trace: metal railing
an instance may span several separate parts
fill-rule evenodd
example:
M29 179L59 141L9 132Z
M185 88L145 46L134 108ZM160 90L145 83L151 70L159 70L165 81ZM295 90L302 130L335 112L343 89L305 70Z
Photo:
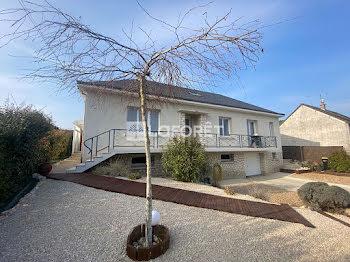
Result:
M85 140L83 145L88 149L88 154L91 160L100 153L109 152L117 147L144 147L144 140L143 133L135 132L131 132L126 129L111 129L101 133ZM275 136L252 136L248 135L232 134L225 136L221 136L216 133L195 133L195 134L203 145L209 148L260 148L277 147L277 140ZM185 136L184 132L156 131L149 131L150 145L153 148L158 148L167 144L175 136Z

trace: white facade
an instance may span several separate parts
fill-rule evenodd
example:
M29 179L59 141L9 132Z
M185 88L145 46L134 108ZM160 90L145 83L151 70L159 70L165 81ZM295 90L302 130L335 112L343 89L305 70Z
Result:
M349 123L322 112L306 105L301 105L292 113L280 127L283 146L343 146L346 151L350 152L350 132Z
M278 171L282 160L282 154L280 133L279 126L279 118L281 115L229 107L201 103L181 100L171 100L167 100L147 103L149 110L158 111L159 123L160 129L177 126L180 129L190 122L193 128L196 126L200 128L198 131L201 141L208 146L206 150L211 153L230 152L256 152L261 158L261 173L265 173L269 172L268 170ZM128 134L127 112L130 107L139 107L139 101L138 97L129 95L117 90L98 88L94 86L78 85L84 97L85 103L84 128L84 140L87 146L93 148L91 153L83 143L83 162L90 158L89 153L95 154L96 138L91 146L91 140L87 141L86 140L104 132L98 139L98 150L103 149L107 144L112 145L112 139L118 146L135 147L134 151L128 147L128 152L141 152L143 145L143 141L137 140L133 141L129 138L137 138L143 134ZM228 137L220 136L219 122L228 125L228 134L237 134L237 139L242 139L241 143L246 143L247 135L249 134L250 122L254 122L254 134L249 135L269 137L269 141L276 141L277 144L272 147L251 147L245 146L241 147L237 146L238 140L234 146L231 138L234 136ZM151 146L155 144L156 139L160 145L161 139L163 146L166 142L166 138L156 137L151 134ZM156 153L161 152L161 147L151 147L151 152ZM265 168L270 165L266 163L272 159L274 160L271 169ZM222 121L219 119L226 119L229 121ZM208 132L212 135L203 135ZM220 145L218 147L218 136ZM246 167L243 162L243 169ZM204 127L210 127L208 130ZM118 132L118 136L114 135Z
M72 153L74 153L81 152L82 150L83 145L82 144L83 136L84 122L83 120L77 120L73 122L73 132L72 149Z

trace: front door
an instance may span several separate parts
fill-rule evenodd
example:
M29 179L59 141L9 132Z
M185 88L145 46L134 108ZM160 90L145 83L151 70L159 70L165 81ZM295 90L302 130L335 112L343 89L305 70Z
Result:
M192 130L192 117L188 115L186 115L185 118L185 133L186 137L188 134L189 136L192 131L191 128Z
M261 175L260 158L260 157L259 153L251 152L246 152L245 155L246 160L245 163L246 176L248 176Z

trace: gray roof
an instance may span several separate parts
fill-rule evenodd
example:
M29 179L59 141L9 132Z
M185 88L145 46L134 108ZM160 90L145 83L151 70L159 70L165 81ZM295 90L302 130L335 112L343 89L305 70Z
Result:
M305 104L301 104L298 108L302 105L306 106L315 110L326 114L332 117L336 118L345 122L349 124L350 124L350 118L346 116L333 111L328 110L326 109L327 110L322 110L322 109L317 107Z
M150 95L158 96L168 98L177 99L201 103L223 106L267 113L279 115L284 115L279 113L234 99L229 97L218 94L202 91L180 87L161 83L152 81L147 81L146 93ZM132 79L127 79L129 80L107 81L103 81L87 82L77 81L78 85L85 85L102 86L108 88L116 89L121 91L134 92L132 93L138 92L139 88L138 80Z

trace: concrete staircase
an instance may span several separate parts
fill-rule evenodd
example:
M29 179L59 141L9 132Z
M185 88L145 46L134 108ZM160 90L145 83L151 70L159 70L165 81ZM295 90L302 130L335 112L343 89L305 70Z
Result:
M88 160L84 163L81 163L73 167L66 170L66 173L80 173L84 172L89 169L110 158L115 155L119 153L118 150L110 150L109 152L103 153L102 154L102 155L94 157L92 160Z
M126 154L137 153L144 154L146 150L142 147L119 147L114 149L110 149L109 152L105 152L99 155L92 158L92 160L88 160L84 163L77 164L75 167L70 168L66 170L66 173L79 173L84 172L89 169L118 154ZM153 153L160 153L162 149L158 148L156 149L151 149L152 154Z

